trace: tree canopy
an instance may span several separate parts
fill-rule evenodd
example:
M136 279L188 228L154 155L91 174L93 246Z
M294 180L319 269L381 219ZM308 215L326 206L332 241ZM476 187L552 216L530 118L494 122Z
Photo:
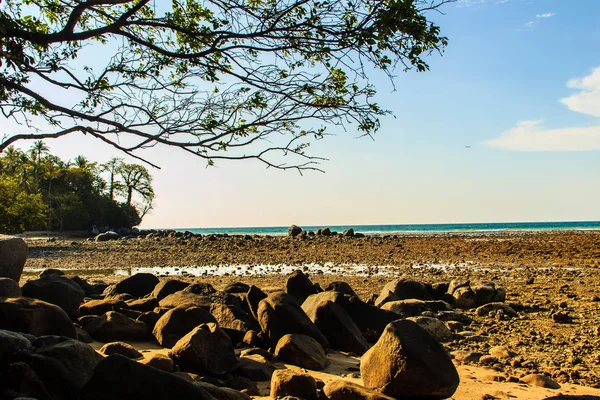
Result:
M28 151L24 152L10 146L0 154L0 232L12 233L27 230L90 230L94 224L102 228L131 227L140 223L142 218L152 207L154 192L152 188L152 177L142 165L124 163L122 159L114 159L100 166L82 156L76 157L73 162L66 162L55 156L48 153L48 147L41 141L36 141ZM101 174L112 166L115 173L110 185Z
M429 68L423 56L443 50L448 41L427 17L449 0L177 0L171 3L146 0L11 0L0 2L0 108L5 118L15 119L24 130L0 135L0 151L21 140L55 138L78 132L95 137L134 157L145 158L138 151L156 145L175 146L207 160L209 164L221 159L257 159L271 167L304 169L317 167L319 158L307 152L310 142L324 136L328 125L352 126L364 135L372 135L379 127L379 118L387 112L374 102L375 90L369 79L374 70L381 70L391 78L395 68L423 71Z

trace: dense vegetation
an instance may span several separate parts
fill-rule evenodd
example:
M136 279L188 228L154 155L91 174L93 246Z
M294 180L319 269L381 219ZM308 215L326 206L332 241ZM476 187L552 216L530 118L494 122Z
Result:
M48 148L43 141L37 141L28 151L24 152L12 146L0 153L0 232L12 233L27 230L90 230L93 225L103 228L131 227L139 224L144 215L151 209L154 196L151 176L145 167L135 164L128 164L117 158L100 165L81 156L76 157L73 161L63 161L58 157L48 153Z

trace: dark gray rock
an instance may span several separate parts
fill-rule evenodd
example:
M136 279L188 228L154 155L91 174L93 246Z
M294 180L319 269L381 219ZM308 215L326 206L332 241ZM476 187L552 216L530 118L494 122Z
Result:
M226 373L234 369L237 363L232 343L229 337L214 323L207 323L197 327L178 341L169 353L182 370L202 374L208 373L217 375Z
M58 306L39 300L20 297L22 298L0 298L0 329L30 334L35 336L52 335L58 335L72 338L76 338L76 332L73 324L66 313Z
M216 323L214 316L204 309L197 307L178 307L165 313L156 323L152 332L159 344L164 347L173 347L179 340L190 332L199 325L212 322Z
M62 276L52 276L28 281L22 288L23 296L42 300L58 306L64 310L72 319L79 315L79 307L83 302L85 295L84 290L74 282L67 278Z
M285 293L281 292L270 294L270 295L261 301L257 311L258 321L262 330L274 344L278 342L280 338L289 333L294 333L303 334L311 337L318 341L323 348L329 348L329 343L325 337L314 324L292 297Z
M0 277L10 278L16 282L19 282L27 257L28 252L28 248L23 239L7 236L0 235Z
M10 278L0 277L0 297L13 297L13 298L22 296L22 292L20 287L19 287L18 283L11 279Z
M175 375L134 361L115 353L101 361L97 366L92 377L82 390L80 400L129 400L136 399L153 400L176 399L215 400L211 395L201 388L188 381Z

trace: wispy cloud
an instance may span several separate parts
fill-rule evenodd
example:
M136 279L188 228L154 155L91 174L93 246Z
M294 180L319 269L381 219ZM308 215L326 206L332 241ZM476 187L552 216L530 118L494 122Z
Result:
M533 28L535 25L539 23L539 21L535 21L535 20L533 21L529 21L523 25L525 25L525 27L529 28Z
M555 16L556 14L552 12L548 12L541 14L537 14L536 17L538 19L549 18Z
M496 138L483 142L487 145L498 148L517 151L579 151L600 150L600 125L585 127L570 127L550 129L543 126L541 120L520 121L516 127L502 133ZM571 96L559 100L572 111L593 116L600 118L600 66L593 70L591 74L582 78L572 79L567 82L567 87L581 90Z
M589 115L600 117L600 66L595 68L591 74L581 79L572 79L567 82L567 87L575 89L580 89L580 91L566 98L561 99L561 102L568 107L572 111Z

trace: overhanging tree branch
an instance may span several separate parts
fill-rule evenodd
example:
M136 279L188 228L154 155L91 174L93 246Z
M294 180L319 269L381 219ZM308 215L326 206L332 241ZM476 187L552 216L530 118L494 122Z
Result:
M17 141L60 137L76 132L88 134L124 152L147 162L138 152L159 144L176 147L205 159L210 165L216 160L258 160L269 167L284 169L316 169L322 158L307 153L310 143L326 135L326 126L335 125L371 136L379 127L379 118L388 112L372 102L376 92L369 79L379 69L393 81L394 66L421 71L429 69L423 56L442 51L448 41L425 15L452 0L352 0L345 2L333 0L191 0L175 3L168 9L154 9L148 0L37 0L25 8L23 0L0 4L0 110L4 116L38 129L45 124L54 128L52 132L4 133L0 142L0 152ZM72 61L88 51L88 47L99 53L111 51L112 55L105 63L74 67ZM64 101L50 101L36 86L34 77L65 92Z

